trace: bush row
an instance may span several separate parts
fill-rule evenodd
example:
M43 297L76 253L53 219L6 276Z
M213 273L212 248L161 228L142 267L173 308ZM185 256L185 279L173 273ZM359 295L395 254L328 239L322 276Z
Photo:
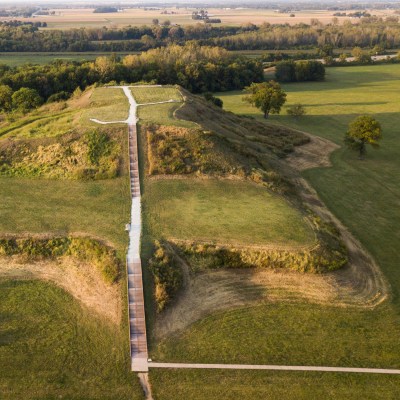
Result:
M348 261L346 248L340 239L339 234L333 224L323 222L319 217L311 216L310 218L316 229L318 242L315 246L309 249L299 250L260 249L227 247L213 244L202 244L194 242L188 243L177 242L176 244L182 252L194 271L211 268L268 268L279 269L284 268L293 270L303 273L323 273L336 270L344 266Z
M70 237L65 237L45 239L33 238L20 238L13 237L0 239L0 255L4 256L23 255L29 260L37 260L45 258L54 258L66 256L70 256L93 265L98 269L105 281L110 284L116 282L119 278L121 268L121 264L114 250L96 240L88 238Z
M155 252L149 262L149 266L154 278L155 286L155 298L158 312L161 312L173 300L183 283L183 276L182 271L177 262L176 257L171 250L167 248L166 244L156 241L155 244Z

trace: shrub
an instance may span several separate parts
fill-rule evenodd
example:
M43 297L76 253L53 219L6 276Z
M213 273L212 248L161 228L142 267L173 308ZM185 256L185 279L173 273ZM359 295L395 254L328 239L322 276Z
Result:
M47 103L63 101L69 99L69 98L71 95L71 94L65 91L61 91L52 95L48 98Z
M183 276L181 268L177 265L176 258L173 253L166 245L156 241L155 244L155 251L152 258L150 259L149 266L154 278L155 286L155 298L157 306L157 312L161 312L175 297L183 283Z
M223 108L223 101L219 98L212 95L212 93L208 92L206 93L203 94L203 95L206 100L212 103L216 106L220 108Z
M306 114L306 111L303 105L298 103L297 103L288 107L287 112L287 114L293 116L294 118L298 118Z

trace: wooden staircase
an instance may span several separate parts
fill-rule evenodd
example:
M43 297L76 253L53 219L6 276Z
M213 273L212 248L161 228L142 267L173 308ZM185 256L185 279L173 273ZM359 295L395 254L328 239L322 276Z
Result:
M130 241L127 258L127 269L128 277L127 281L128 289L128 304L131 364L132 371L141 372L148 372L148 356L145 314L143 289L142 270L139 245L141 232L140 197L140 188L137 137L137 129L135 125L129 125L129 150L130 172L130 185L132 201L132 208L130 230Z

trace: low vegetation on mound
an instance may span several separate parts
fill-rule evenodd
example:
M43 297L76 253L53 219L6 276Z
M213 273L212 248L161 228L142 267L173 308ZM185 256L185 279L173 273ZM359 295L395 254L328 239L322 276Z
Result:
M66 256L70 256L91 264L97 268L101 274L106 283L115 283L119 278L121 270L121 265L115 251L96 240L88 238L76 237L50 238L45 239L41 238L27 238L10 237L0 239L0 256L21 256L24 261L33 261L48 258L56 258Z
M28 177L37 177L63 179L104 179L116 177L120 170L121 138L112 138L107 133L94 129L87 132L83 135L79 136L71 134L66 134L59 138L41 139L24 139L16 141L10 140L4 140L0 142L0 174L5 176Z
M58 179L102 179L113 178L123 173L123 155L125 151L125 131L117 126L100 126L90 121L90 118L98 118L106 121L110 119L125 119L129 113L126 98L121 90L110 88L90 89L83 93L77 93L72 100L47 105L15 121L5 121L0 126L0 175L22 177L36 177Z

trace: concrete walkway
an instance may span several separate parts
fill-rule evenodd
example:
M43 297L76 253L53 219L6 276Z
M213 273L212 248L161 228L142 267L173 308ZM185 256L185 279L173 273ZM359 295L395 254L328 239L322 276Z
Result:
M237 364L203 364L169 363L149 362L148 364L149 368L159 368L182 369L222 369L245 370L269 370L292 371L303 371L326 372L362 373L383 374L389 374L400 375L400 369L389 369L367 368L337 367L309 366L292 366L270 365L259 365Z

